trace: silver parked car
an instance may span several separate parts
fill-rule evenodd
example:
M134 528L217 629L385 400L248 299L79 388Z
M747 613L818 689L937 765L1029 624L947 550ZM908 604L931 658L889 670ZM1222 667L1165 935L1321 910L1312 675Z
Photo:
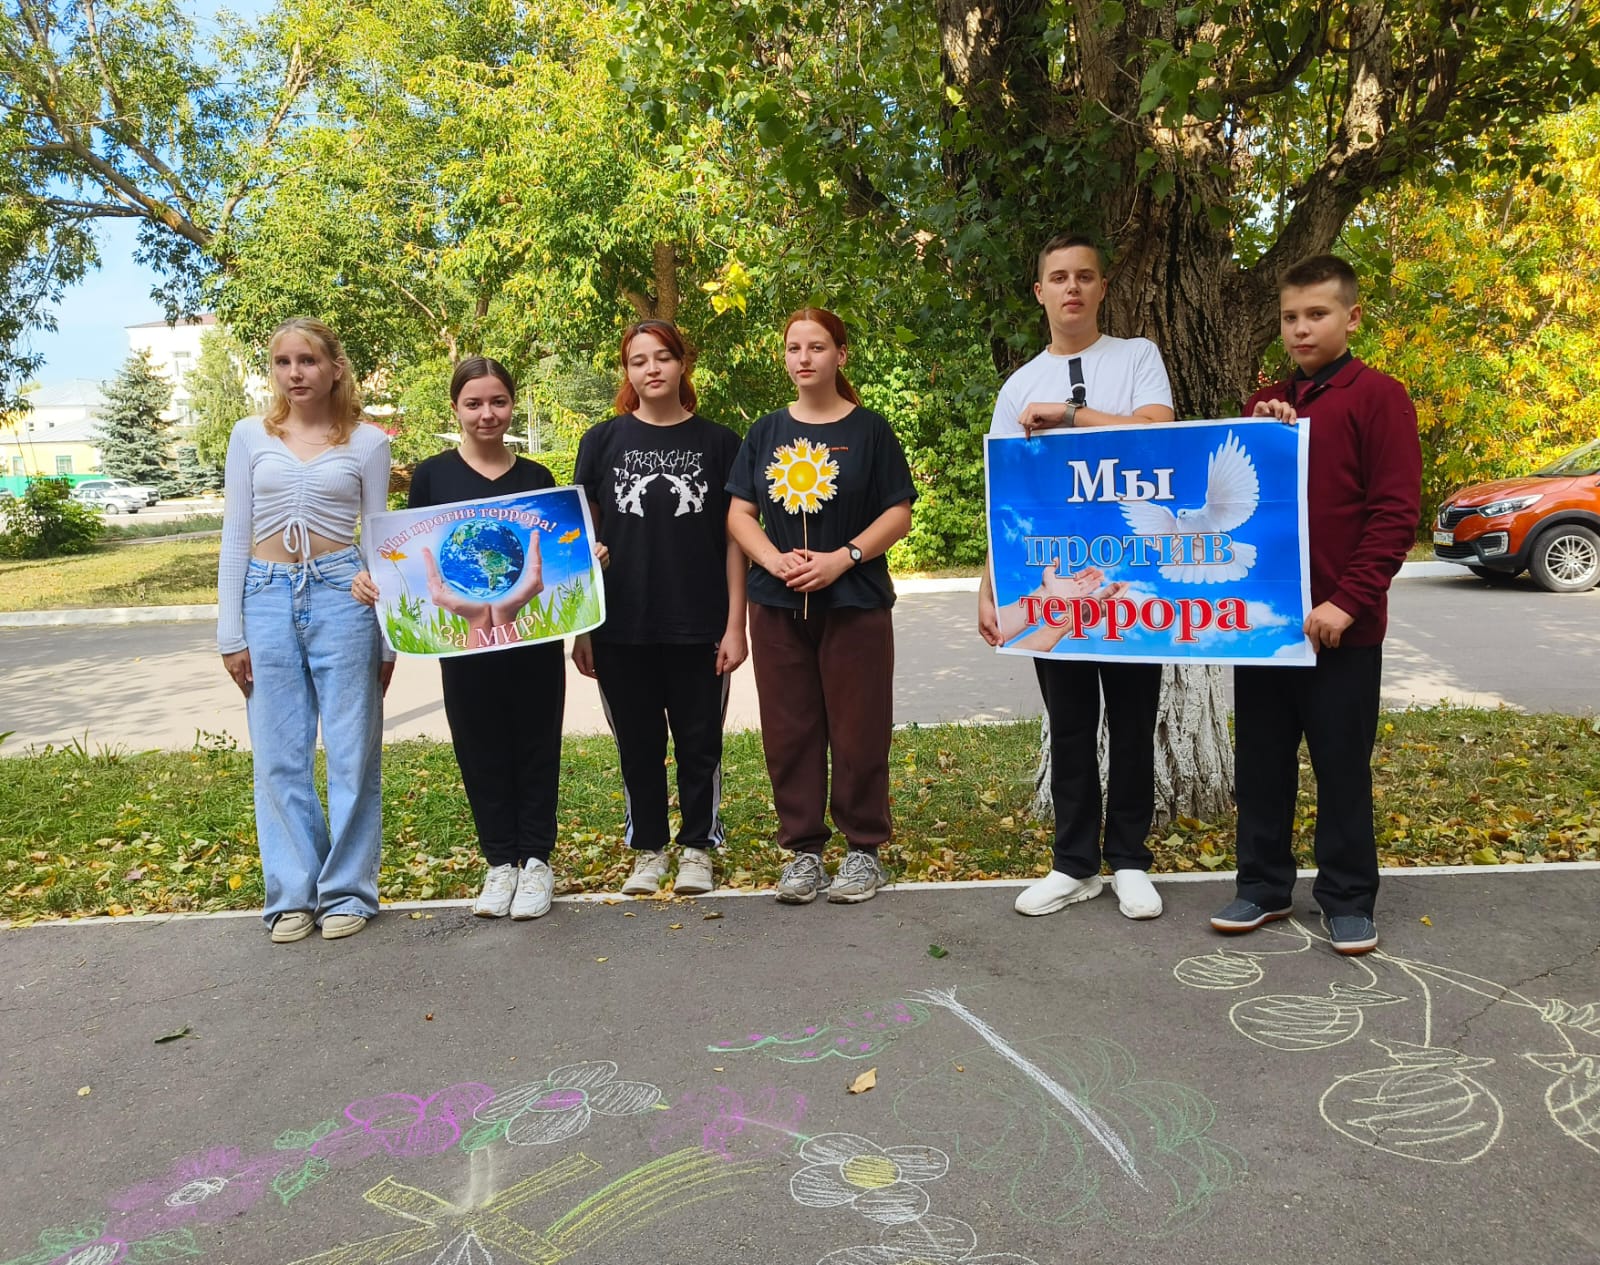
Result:
M71 491L68 498L78 504L93 508L107 514L123 513L136 514L144 505L143 500L118 490L80 484Z
M117 492L125 497L137 500L141 505L154 506L160 498L158 490L148 485L140 485L124 479L108 476L80 480L76 488L94 488Z

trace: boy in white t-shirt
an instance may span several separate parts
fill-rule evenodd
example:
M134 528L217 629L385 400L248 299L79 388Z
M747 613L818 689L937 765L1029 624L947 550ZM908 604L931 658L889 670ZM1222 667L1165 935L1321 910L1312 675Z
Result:
M1052 792L1056 825L1051 873L1021 892L1014 905L1019 914L1044 915L1096 896L1102 891L1101 798L1096 748L1102 688L1109 730L1109 771L1103 853L1123 915L1138 919L1159 917L1163 905L1147 874L1153 858L1145 842L1154 813L1154 734L1161 679L1161 665L1035 658L1035 666L1050 723ZM1108 289L1105 257L1092 238L1058 234L1040 250L1034 294L1048 317L1051 345L1007 379L996 401L990 435L1030 435L1040 429L1169 422L1174 418L1170 384L1158 349L1146 338L1121 339L1100 333L1097 319ZM1006 643L1009 623L996 608L989 569L986 565L979 596L979 631L992 646ZM1040 650L1048 647L1023 640L1017 644ZM1079 579L1055 576L1055 584Z

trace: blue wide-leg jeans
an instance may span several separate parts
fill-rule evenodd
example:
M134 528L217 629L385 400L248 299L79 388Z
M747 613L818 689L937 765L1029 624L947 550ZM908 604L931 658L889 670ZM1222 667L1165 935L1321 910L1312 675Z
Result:
M381 640L374 611L352 600L350 586L363 561L353 546L297 565L250 560L244 586L244 625L254 682L246 707L254 759L254 795L258 841L266 887L265 919L269 925L281 913L302 909L320 920L331 914L377 915L381 840L381 785L382 713L379 674ZM327 764L328 804L326 817L313 782L319 715Z

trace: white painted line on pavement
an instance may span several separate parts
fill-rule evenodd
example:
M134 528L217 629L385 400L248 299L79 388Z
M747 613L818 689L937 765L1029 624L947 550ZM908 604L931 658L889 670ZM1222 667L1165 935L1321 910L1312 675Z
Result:
M1380 867L1380 874L1390 877L1477 876L1600 870L1600 861L1521 863L1486 866ZM10 922L0 922L0 929L40 929L110 924L127 925L213 919L261 918L260 909L204 912L176 912L112 917L107 915L41 921L24 928L14 928ZM555 896L555 903L620 905L651 904L669 905L683 901L771 896L774 889L718 889L710 893L681 898L623 897L615 893L594 892ZM921 881L885 885L880 892L921 892L1024 887L1038 880L1028 879ZM1236 871L1181 873L1154 873L1149 877L1157 884L1211 883L1235 880ZM380 912L391 913L471 907L473 898L383 903ZM1297 878L1314 878L1316 869L1298 869Z

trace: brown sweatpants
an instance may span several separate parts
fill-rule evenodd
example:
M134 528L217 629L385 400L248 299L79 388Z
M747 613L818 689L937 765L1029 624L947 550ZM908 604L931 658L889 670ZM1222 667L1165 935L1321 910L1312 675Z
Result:
M749 609L750 640L758 695L763 743L779 826L776 842L788 850L820 853L832 834L823 811L826 803L834 824L852 847L875 847L890 838L889 759L893 709L893 629L890 609L837 608L817 611L803 619L800 611L752 604ZM832 755L832 792L829 798L829 751Z

